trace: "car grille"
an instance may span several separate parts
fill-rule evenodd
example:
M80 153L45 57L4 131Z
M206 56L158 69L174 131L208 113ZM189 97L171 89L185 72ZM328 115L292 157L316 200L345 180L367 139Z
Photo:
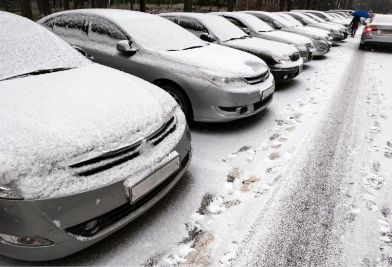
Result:
M301 55L297 52L293 53L291 56L290 54L290 58L292 61L296 61L299 60L300 56Z
M117 222L127 216L150 200L161 191L169 184L170 184L177 175L188 163L190 159L189 152L182 161L179 169L163 182L139 200L134 205L128 202L106 213L95 218L93 218L87 221L71 227L64 229L69 233L80 236L93 236L95 235L104 229ZM96 220L99 227L99 230L93 233L91 233L85 230L88 223L93 220Z
M139 153L137 149L144 142L148 142L156 146L161 142L169 135L175 131L176 127L176 121L174 116L170 120L165 123L156 131L151 134L147 137L127 146L117 149L83 161L72 164L68 166L74 173L75 175L84 176L89 176L116 166L138 157Z
M267 71L261 74L261 75L250 77L245 77L246 82L249 84L256 84L262 82L263 82L268 78L269 74L269 70L267 70Z

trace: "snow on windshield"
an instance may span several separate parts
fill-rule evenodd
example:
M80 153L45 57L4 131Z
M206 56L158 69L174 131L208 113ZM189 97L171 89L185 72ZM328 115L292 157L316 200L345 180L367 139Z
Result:
M302 18L308 22L314 24L320 23L314 19L310 17L306 16L303 14L298 13L298 14L296 13L298 17Z
M278 22L284 26L289 27L296 27L296 25L287 20L283 18L278 15L271 13L267 13L265 14L274 20Z
M302 26L302 24L294 18L291 16L287 14L282 13L278 13L281 17L287 20L297 26Z
M211 31L219 40L223 41L223 42L233 38L240 38L244 36L246 36L246 34L236 26L224 18L218 16L210 15L205 15L201 20L205 27L207 27L209 31Z
M275 30L263 21L252 15L244 14L238 14L240 19L252 30L256 32L264 32L273 31Z
M121 28L127 32L137 44L145 47L151 50L159 51L180 50L195 46L206 46L205 42L204 42L186 30L167 19L151 15L151 17L140 19L132 19L132 16L128 19L121 20Z
M5 12L0 12L0 25L2 25L0 31L0 80L5 79L24 74L41 70L48 70L56 68L73 68L91 64L90 61L83 57L70 46L59 38L39 25L34 23L29 20L22 17Z

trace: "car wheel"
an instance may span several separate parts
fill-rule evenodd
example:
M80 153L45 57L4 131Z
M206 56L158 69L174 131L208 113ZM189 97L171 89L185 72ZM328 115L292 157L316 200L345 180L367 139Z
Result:
M360 44L359 47L360 50L365 50L365 46L362 44Z
M191 105L189 100L185 93L180 89L175 86L168 84L160 84L162 85L158 85L167 92L173 97L180 107L184 113L186 117L188 124L189 124L194 121L193 120L193 113Z

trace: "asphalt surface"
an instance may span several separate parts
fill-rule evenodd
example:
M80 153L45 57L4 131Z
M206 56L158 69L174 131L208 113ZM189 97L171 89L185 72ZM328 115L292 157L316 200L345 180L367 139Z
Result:
M285 180L275 191L274 196L253 225L250 232L243 242L233 266L345 266L344 255L344 237L351 219L350 209L352 204L351 187L359 179L360 161L360 152L365 150L366 140L366 107L363 100L366 87L366 79L363 75L367 67L364 62L365 52L357 50L357 43L351 43L352 48L356 50L347 65L340 73L334 95L329 101L329 105L314 127L308 134L295 160L286 172Z

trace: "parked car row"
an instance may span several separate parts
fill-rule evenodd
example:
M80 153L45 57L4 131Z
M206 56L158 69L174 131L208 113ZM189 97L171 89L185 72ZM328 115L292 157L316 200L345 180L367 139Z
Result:
M326 55L334 43L345 40L344 29L335 23L321 22L293 12L275 13L252 11L231 13L221 12L208 14L170 13L155 15L123 10L97 9L82 9L52 14L35 23L13 14L0 11L0 47L0 118L0 254L19 259L38 261L55 259L69 255L96 243L133 220L161 199L181 178L189 166L192 152L191 138L187 122L225 122L244 118L259 113L272 102L276 83L287 81L301 74L304 63L310 64L314 56Z

